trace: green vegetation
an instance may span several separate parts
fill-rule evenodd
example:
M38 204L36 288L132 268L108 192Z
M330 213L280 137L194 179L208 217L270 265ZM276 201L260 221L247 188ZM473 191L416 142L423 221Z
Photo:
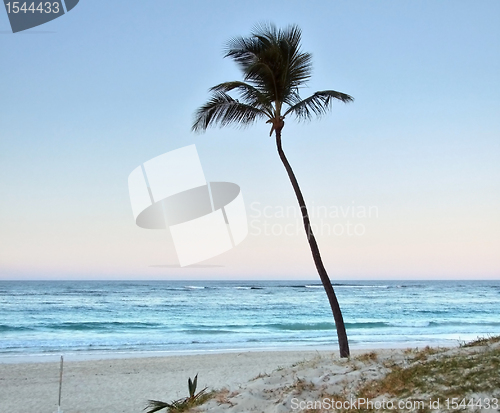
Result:
M187 411L191 408L202 404L214 396L213 392L206 392L207 387L196 393L198 375L196 375L193 381L189 377L188 382L189 396L181 399L175 400L169 403L155 400L149 400L147 407L143 410L147 410L146 413L153 413L165 409L170 413L179 413Z

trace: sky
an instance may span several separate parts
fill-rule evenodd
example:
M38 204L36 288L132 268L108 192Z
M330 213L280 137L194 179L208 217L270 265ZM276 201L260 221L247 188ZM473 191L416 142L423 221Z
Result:
M302 30L302 50L313 53L313 76L301 93L304 98L318 90L332 89L350 94L356 100L349 104L335 103L329 116L303 124L289 118L283 131L283 146L307 201L327 271L333 280L364 279L500 279L500 5L499 1L336 1L194 1L150 0L146 2L83 0L69 13L43 25L13 35L6 12L0 11L0 279L317 279L317 275L298 214L297 202L265 122L246 128L211 129L200 135L190 131L195 110L209 98L208 88L224 81L242 79L234 62L223 58L224 47L232 37L249 35L257 23L271 22L281 27L296 23ZM242 244L195 267L180 268L167 231L142 229L135 224L128 192L128 176L136 167L161 154L195 143L207 181L231 181L241 186L250 232Z

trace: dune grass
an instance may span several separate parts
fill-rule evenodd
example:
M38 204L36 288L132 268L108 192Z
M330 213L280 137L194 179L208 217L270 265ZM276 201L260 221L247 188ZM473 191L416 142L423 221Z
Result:
M381 395L387 395L398 398L410 398L432 399L461 398L478 394L488 393L500 398L500 346L491 346L500 341L500 337L493 337L488 339L478 339L462 347L478 350L477 351L447 352L428 348L416 353L412 359L412 363L407 367L395 366L383 379L368 383L359 390L359 397L374 398Z
M484 402L487 398L492 402L492 409L487 411L499 411L494 405L500 404L500 341L500 336L482 338L466 343L461 343L458 349L433 348L427 347L421 350L405 350L406 359L404 363L393 361L385 366L390 370L383 378L362 383L354 392L329 396L336 400L345 400L351 398L373 400L391 400L395 402L408 400L421 403L414 403L420 407L412 409L369 409L363 408L335 411L343 413L386 411L396 412L409 411L424 413L436 412L435 405L431 408L429 401L439 401L439 411L479 411L478 406L467 405L471 400ZM368 353L354 359L365 363L376 359L376 354ZM306 413L324 413L321 409L306 410ZM458 408L451 408L452 401L457 402ZM495 397L498 401L493 403Z

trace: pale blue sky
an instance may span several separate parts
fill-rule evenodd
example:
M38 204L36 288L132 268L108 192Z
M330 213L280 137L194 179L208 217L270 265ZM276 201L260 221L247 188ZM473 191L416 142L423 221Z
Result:
M255 210L270 205L276 210L297 203L265 123L245 129L214 129L200 136L189 132L194 110L208 98L207 88L223 81L241 79L235 64L223 57L223 45L233 36L249 34L255 23L270 21L279 26L295 23L303 29L303 50L313 53L314 73L304 97L317 90L334 89L353 95L356 100L351 105L335 104L331 115L313 123L298 124L288 118L283 132L284 146L309 204L324 207L377 206L377 217L349 219L365 229L363 236L317 234L331 278L500 278L500 30L498 1L313 1L191 1L149 0L145 2L83 0L67 15L25 32L11 34L6 12L0 11L0 278L316 278L316 274L304 236L251 234L240 246L207 262L221 267L183 270L150 266L170 264L163 233L141 229L134 224L128 196L127 177L136 166L169 150L196 143L207 179L239 183L254 227L295 225L295 217L259 219ZM328 219L323 228L348 224L349 217Z

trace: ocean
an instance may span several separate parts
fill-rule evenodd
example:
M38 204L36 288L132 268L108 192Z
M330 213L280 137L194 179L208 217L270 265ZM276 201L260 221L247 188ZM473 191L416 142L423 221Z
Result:
M136 355L157 352L167 354L199 352L308 348L336 350L337 341L335 327L326 295L319 281L0 281L0 361L61 355L81 355L105 357L118 354ZM333 283L342 309L351 348L369 348L438 345L456 345L461 342L500 333L500 281L344 281Z

